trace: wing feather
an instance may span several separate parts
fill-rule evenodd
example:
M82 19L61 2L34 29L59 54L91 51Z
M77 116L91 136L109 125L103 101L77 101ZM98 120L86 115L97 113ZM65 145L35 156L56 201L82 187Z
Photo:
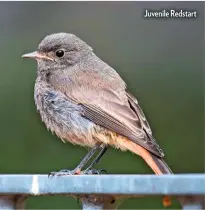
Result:
M152 135L150 127L143 113L138 104L136 99L128 93L127 94L128 100L130 105L124 105L123 110L133 114L133 120L135 117L135 121L132 120L130 125L130 120L126 114L123 115L123 112L119 112L117 109L114 115L113 113L113 109L106 111L99 106L93 105L90 103L81 103L82 109L82 115L92 121L101 126L105 128L113 131L121 135L126 137L132 141L140 145L156 155L160 157L164 156L163 152ZM112 101L105 101L108 103L108 107L113 107ZM123 122L129 122L128 124ZM117 116L116 113L119 113ZM102 98L101 101L102 103Z

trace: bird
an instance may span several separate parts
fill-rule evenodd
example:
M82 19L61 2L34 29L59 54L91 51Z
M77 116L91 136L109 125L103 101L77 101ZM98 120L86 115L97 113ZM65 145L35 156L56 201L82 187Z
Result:
M90 148L90 150L74 170L62 170L56 173L60 175L75 174L80 174L83 168L94 155L98 155L85 171L91 170L99 161L105 153L108 147L113 147L122 151L129 151L141 157L157 175L166 174L172 174L171 170L164 160L164 153L155 139L149 124L136 98L127 89L127 85L115 69L114 69L95 54L93 48L74 34L61 32L47 35L40 43L37 50L31 53L24 54L22 57L27 58L34 58L37 62L37 75L34 90L34 98L37 109L40 114L42 120L50 131L58 136L62 141Z

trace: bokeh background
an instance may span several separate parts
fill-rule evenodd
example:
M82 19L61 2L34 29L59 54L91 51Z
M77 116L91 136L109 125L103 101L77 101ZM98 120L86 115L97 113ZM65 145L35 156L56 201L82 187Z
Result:
M20 58L22 54L36 49L39 42L45 35L56 32L67 32L74 33L93 47L97 55L117 70L127 83L130 91L137 97L150 123L156 138L166 154L165 159L175 173L204 173L203 102L203 76L204 2L199 2L0 2L0 130L0 173L47 173L64 168L73 169L85 153L86 149L68 144L63 144L58 138L47 131L35 109L33 97L33 90L36 74L36 62ZM152 173L142 159L128 152L124 153L110 149L100 163L98 168L104 168L111 174L137 174ZM31 197L27 203L27 208L34 209L59 209L64 208L79 209L80 205L73 198L67 197L55 196L53 197ZM143 19L144 9L171 9L195 9L199 15L197 19ZM158 209L163 208L160 198L144 198L124 201L120 209ZM179 204L175 202L170 208L179 208Z

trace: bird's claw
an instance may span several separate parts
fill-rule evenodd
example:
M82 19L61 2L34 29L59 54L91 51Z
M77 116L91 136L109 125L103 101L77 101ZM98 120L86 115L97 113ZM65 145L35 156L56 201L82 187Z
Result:
M107 171L104 169L96 170L98 169L89 169L89 168L83 171L81 171L81 170L77 168L73 170L63 169L57 172L50 172L48 176L48 177L52 177L57 176L57 177L61 176L76 175L81 175L79 174L86 175L100 175L104 173L105 174L107 174Z
M61 170L57 172L50 172L48 176L48 177L61 176L66 176L71 175L80 174L79 170L76 169L72 170L64 169L62 170Z
M103 174L103 172L107 174L107 171L104 169L96 170L98 169L86 169L86 170L82 172L82 174L87 175L99 175Z

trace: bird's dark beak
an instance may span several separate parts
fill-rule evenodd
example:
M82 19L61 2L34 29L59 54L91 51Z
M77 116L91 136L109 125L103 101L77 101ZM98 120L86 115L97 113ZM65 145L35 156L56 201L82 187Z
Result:
M23 58L27 58L40 59L44 59L53 61L55 59L53 59L45 54L37 51L36 51L22 55Z

